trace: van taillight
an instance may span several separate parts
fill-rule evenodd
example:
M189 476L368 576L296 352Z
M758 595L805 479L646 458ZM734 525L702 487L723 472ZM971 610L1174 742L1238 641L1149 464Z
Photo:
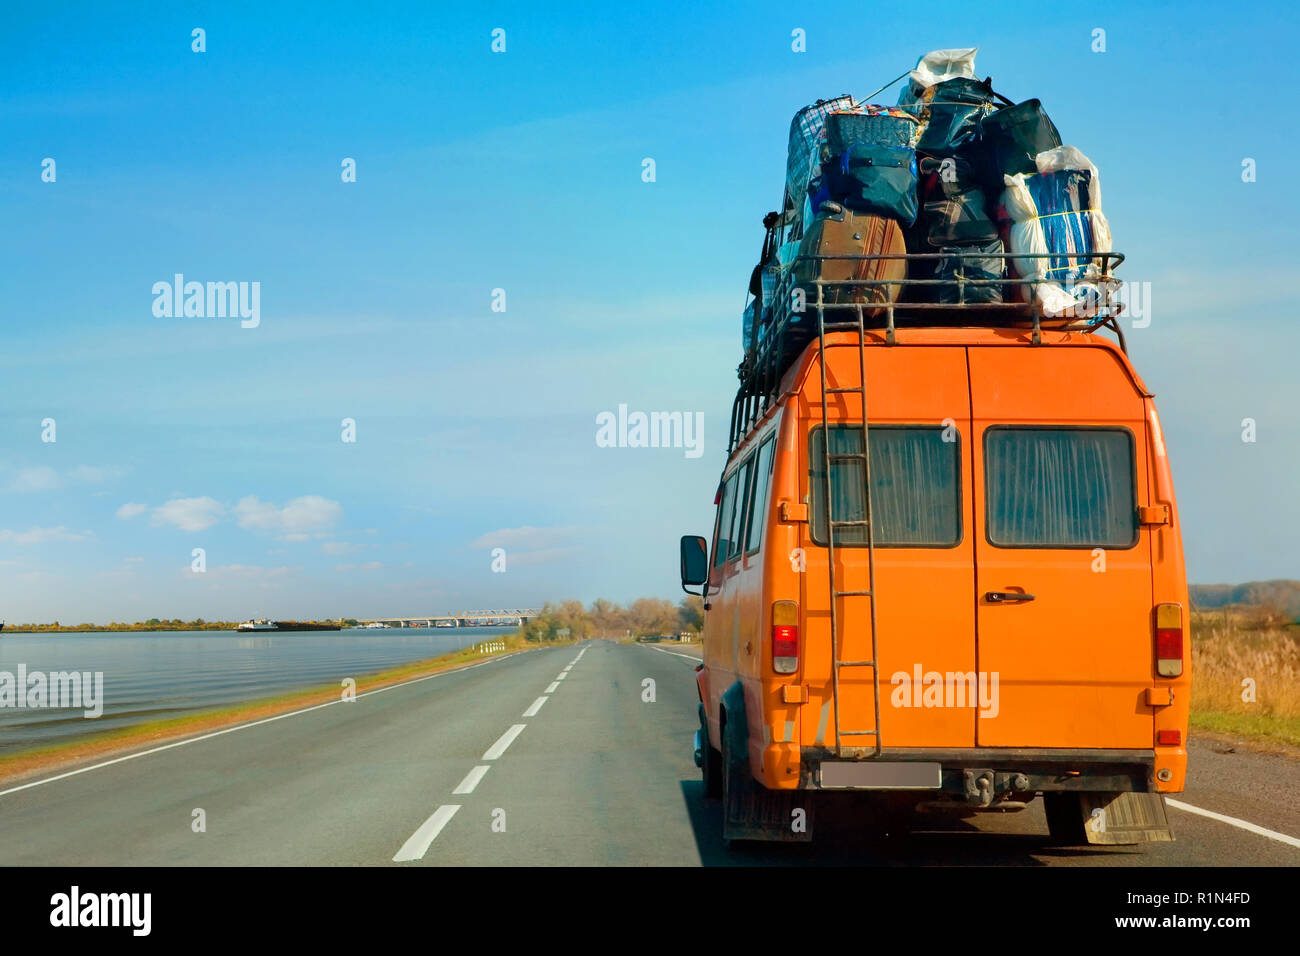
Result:
M799 663L799 615L797 603L792 601L775 601L772 606L772 636L773 664L775 672L781 674L790 674L797 671Z
M1162 677L1179 677L1183 670L1183 626L1181 605L1172 603L1164 603L1156 606L1156 622L1155 653L1157 674Z
M1159 730L1156 734L1156 744L1162 746L1181 746L1181 731L1176 729L1171 730Z

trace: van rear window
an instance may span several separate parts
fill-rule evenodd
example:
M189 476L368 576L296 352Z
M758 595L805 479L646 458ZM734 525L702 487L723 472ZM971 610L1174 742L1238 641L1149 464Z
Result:
M1034 428L994 426L985 431L986 515L988 541L995 546L1042 548L1128 548L1137 543L1138 531L1135 492L1134 445L1130 431L1116 428Z
M869 427L870 443L871 502L874 524L875 547L954 547L961 541L960 436L940 426L874 426ZM847 461L831 462L831 493L835 521L865 519L863 462ZM810 434L810 482L813 541L824 546L827 541L823 429L819 427ZM830 455L862 453L861 426L831 425L830 431ZM866 528L837 528L835 546L866 546Z

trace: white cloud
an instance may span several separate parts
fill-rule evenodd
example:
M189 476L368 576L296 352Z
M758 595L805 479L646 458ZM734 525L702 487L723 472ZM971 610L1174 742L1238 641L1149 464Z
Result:
M176 498L154 509L152 517L153 524L169 524L181 530L192 532L202 531L216 524L225 510L223 504L210 497L204 496L195 498Z
M34 527L25 532L18 532L10 530L0 530L0 541L12 542L18 544L36 544L54 540L61 541L75 541L88 539L93 536L91 532L72 532L63 526L51 528Z
M21 469L11 481L8 487L10 491L19 492L31 492L51 490L56 489L62 486L62 481L55 470L47 465L29 468Z
M524 526L525 527L501 529L484 534L470 544L471 548L486 548L501 547L509 550L533 551L551 548L560 543L571 540L579 529L571 526L562 526L543 528Z
M357 550L358 546L347 542L337 541L329 541L321 545L320 550L325 554L332 556L340 556L348 553L352 551Z
M18 470L7 486L7 491L23 493L55 490L64 487L67 482L97 484L125 475L125 469L114 466L99 466L79 465L60 475L53 467L47 466L30 467Z
M120 477L125 474L125 469L115 466L96 466L80 465L75 467L68 473L68 477L74 481L88 483L99 483Z
M240 527L256 530L276 531L294 534L317 531L334 526L342 518L343 510L339 503L317 495L308 495L292 499L282 509L269 502L263 502L255 496L246 496L239 501L233 509Z
M116 516L121 519L130 519L138 516L144 513L148 510L148 506L141 503L134 503L128 502L119 507L116 512Z

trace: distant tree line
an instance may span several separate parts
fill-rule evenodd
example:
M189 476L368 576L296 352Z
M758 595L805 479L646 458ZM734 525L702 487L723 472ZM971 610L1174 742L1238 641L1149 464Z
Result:
M548 603L521 630L528 641L552 641L570 637L576 639L638 637L660 635L674 635L684 632L698 633L703 627L703 603L698 596L690 595L677 604L663 598L642 598L625 607L599 598L588 607L576 600Z

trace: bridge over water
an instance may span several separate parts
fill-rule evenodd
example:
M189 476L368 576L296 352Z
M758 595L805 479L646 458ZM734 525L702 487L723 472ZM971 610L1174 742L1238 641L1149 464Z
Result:
M509 608L467 611L460 611L453 614L429 616L401 617L390 617L384 616L365 619L363 624L380 623L395 627L428 627L521 626L540 613L540 609L532 608Z

